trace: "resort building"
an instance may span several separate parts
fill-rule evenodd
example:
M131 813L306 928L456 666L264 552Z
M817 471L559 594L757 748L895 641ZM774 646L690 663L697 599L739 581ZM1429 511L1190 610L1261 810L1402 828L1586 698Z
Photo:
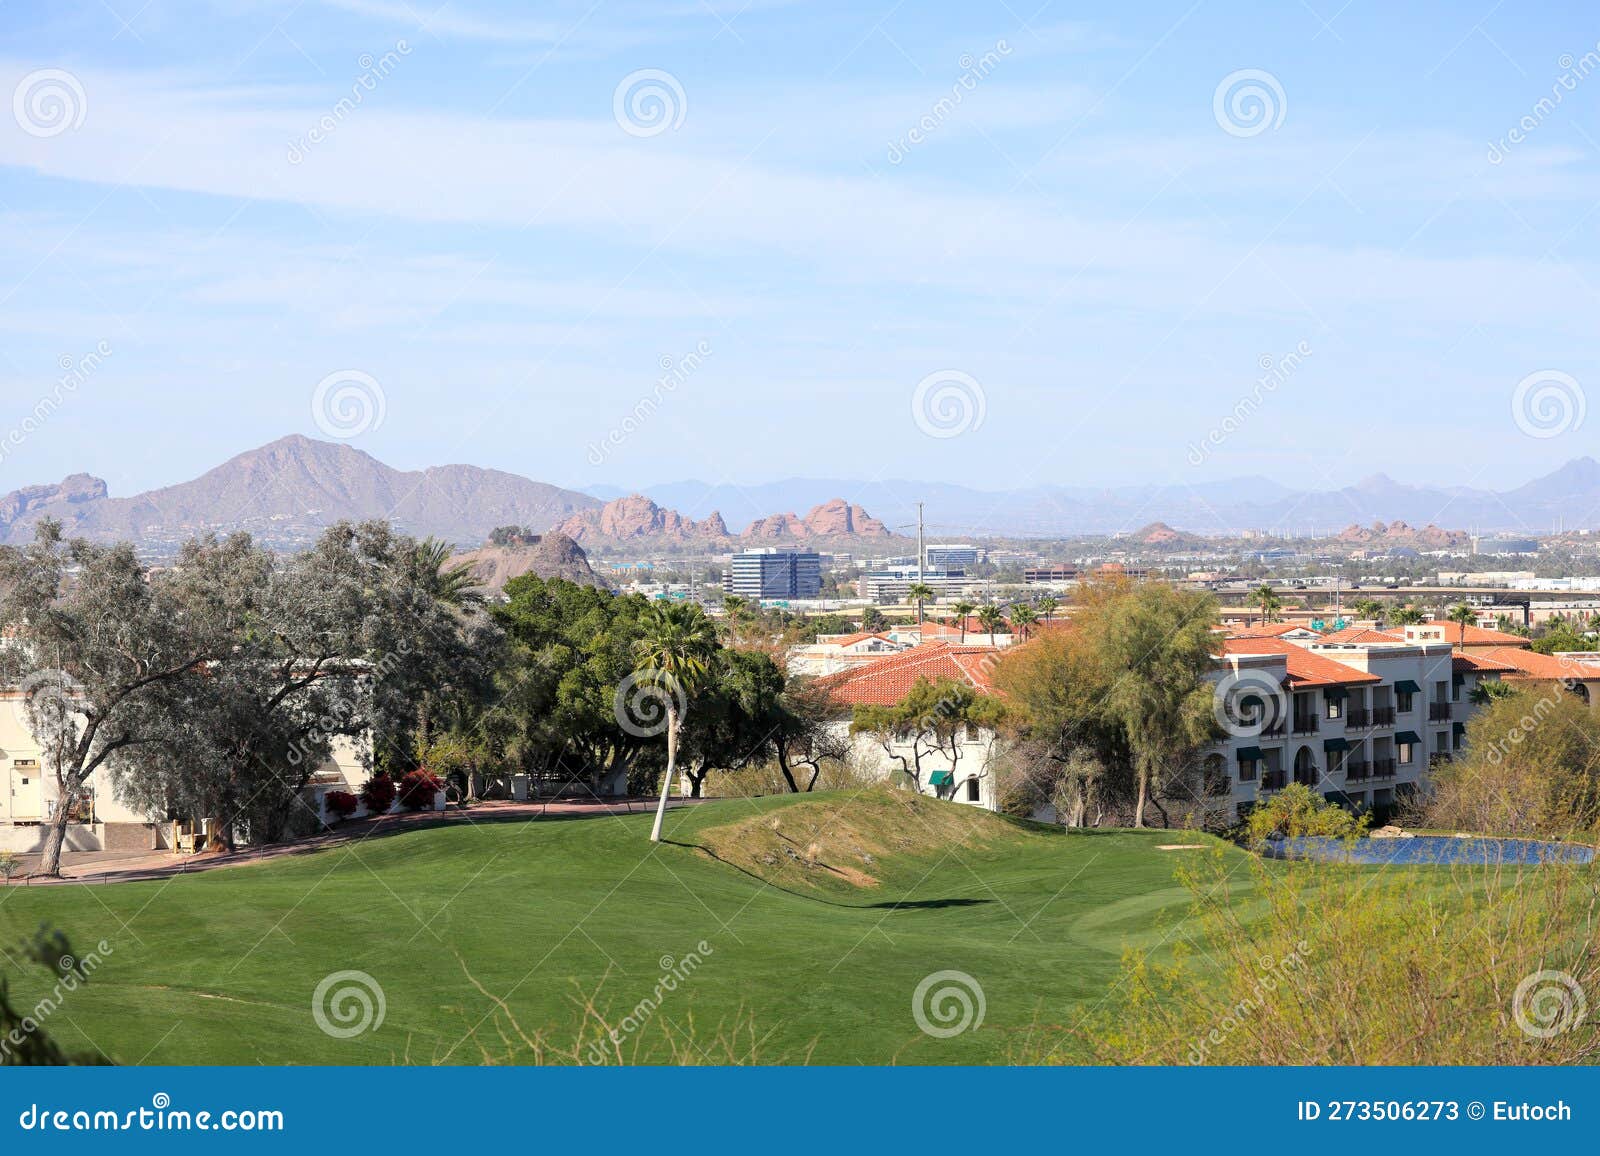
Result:
M766 548L743 551L732 555L723 582L725 592L751 601L804 599L817 598L821 591L821 557L819 553Z

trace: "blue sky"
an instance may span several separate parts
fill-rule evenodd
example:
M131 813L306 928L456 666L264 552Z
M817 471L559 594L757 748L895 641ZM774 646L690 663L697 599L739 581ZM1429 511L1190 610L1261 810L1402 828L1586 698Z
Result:
M510 5L472 0L252 0L219 4L99 0L79 6L10 0L0 13L0 227L0 492L86 468L122 494L189 477L239 451L290 432L339 436L401 468L468 460L571 486L814 476L931 478L986 487L1211 480L1255 473L1303 486L1343 485L1381 469L1402 480L1509 487L1591 449L1600 414L1578 420L1598 382L1600 14L1583 4L1306 4L823 3L721 0ZM91 365L63 394L62 365ZM1289 366L1270 389L1259 384L1266 364Z

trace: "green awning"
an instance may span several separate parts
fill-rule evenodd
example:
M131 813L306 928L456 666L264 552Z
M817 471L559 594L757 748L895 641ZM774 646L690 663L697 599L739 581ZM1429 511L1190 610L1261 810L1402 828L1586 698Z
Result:
M1407 731L1401 731L1396 733L1394 741L1398 744L1421 745L1422 741L1421 737L1415 732Z
M1458 721L1453 723L1453 731L1455 736L1458 737L1464 735L1466 728L1466 723Z
M1239 749L1236 757L1239 762L1248 762L1261 761L1263 758L1263 751L1258 747L1245 747Z
M1349 750L1350 746L1349 742L1343 738L1331 738L1325 739L1323 745L1325 753L1342 752Z
M1421 693L1421 688L1417 682L1410 680L1400 680L1395 683L1395 689L1397 693L1415 694Z
M1324 689L1324 694L1325 698L1331 701L1344 701L1348 696L1348 692L1346 688L1341 686L1332 686Z
M934 771L930 777L930 784L935 787L949 784L952 780L952 771Z

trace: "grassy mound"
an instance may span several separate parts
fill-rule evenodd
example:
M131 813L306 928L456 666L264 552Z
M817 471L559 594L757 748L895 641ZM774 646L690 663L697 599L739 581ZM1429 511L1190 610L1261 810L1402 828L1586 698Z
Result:
M880 888L885 881L913 880L933 861L958 850L985 851L1029 838L1023 826L975 808L943 803L903 791L875 789L826 797L811 797L781 808L700 830L697 839L700 848L716 859L775 885L838 894Z

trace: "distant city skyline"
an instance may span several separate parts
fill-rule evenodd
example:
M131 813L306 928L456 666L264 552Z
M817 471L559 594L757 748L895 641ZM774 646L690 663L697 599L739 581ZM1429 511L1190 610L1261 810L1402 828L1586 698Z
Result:
M149 5L0 7L0 328L0 493L88 470L122 496L189 479L235 454L291 432L338 438L400 469L469 462L580 490L817 477L936 479L977 488L1210 484L1255 475L1300 490L1332 490L1381 472L1404 484L1508 490L1592 451L1587 395L1600 381L1592 323L1600 296L1600 28L1583 5L1291 5L881 5L787 2L513 6L481 0L411 6L391 0L267 0L241 7L153 0Z

